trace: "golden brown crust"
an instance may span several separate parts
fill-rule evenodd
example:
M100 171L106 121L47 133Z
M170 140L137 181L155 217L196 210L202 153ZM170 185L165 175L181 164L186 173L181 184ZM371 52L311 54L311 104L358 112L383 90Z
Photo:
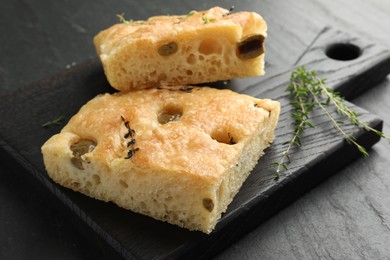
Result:
M105 201L112 201L125 208L182 226L208 233L212 230L220 216L232 199L266 147L272 142L280 108L278 102L238 94L228 90L183 86L177 86L135 91L127 93L107 94L98 96L86 104L69 122L60 133L54 136L43 145L42 150L47 171L54 180L65 186ZM92 151L81 154L83 169L76 168L71 162L75 155L69 147L81 140L90 140L96 144Z
M237 44L250 36L259 35L265 39L267 26L261 16L252 12L240 12L229 14L228 10L216 7L206 11L195 12L181 16L156 16L144 21L117 24L99 33L93 40L103 65L105 72L110 83L114 88L124 91L135 89L153 87L160 85L195 84L230 79L236 77L258 76L264 74L264 53L249 59L241 59L237 53ZM176 44L177 50L172 55L159 55L159 48L170 43Z

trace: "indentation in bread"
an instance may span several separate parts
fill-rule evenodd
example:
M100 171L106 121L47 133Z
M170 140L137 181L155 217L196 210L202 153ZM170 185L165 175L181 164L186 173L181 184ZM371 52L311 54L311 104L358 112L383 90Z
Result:
M70 148L72 151L73 157L71 158L71 162L79 169L84 170L84 168L83 164L86 163L90 163L86 154L90 153L95 149L96 145L97 144L93 141L89 140L79 140L71 145Z
M98 96L86 104L69 122L60 133L50 138L42 147L45 166L50 177L59 184L103 201L111 201L124 208L189 229L210 233L264 151L274 139L274 133L280 110L279 103L266 99L259 99L225 90L184 86L133 91L128 93L107 94ZM71 162L75 155L75 151L81 159L82 169ZM162 123L159 119L160 113L167 113ZM128 159L128 154L130 150L137 151ZM73 144L84 142L77 150ZM89 144L93 144L94 148L90 149Z
M168 123L172 121L178 121L182 115L183 113L182 108L177 106L178 105L173 105L167 104L169 105L165 105L158 114L158 121L160 124L164 124Z
M101 32L95 37L94 42L109 82L114 88L124 91L135 89L154 87L158 85L170 85L193 84L211 82L239 77L255 76L264 74L264 40L266 36L266 24L260 15L252 12L238 12L227 15L230 11L217 7L205 11L195 12L188 16L158 16L150 18L143 22L134 22L126 24L117 24Z

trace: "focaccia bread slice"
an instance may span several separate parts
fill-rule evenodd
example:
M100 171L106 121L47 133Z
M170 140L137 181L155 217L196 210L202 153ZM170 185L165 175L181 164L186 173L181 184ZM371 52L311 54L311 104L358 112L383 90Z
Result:
M102 62L105 73L110 84L118 90L125 91L153 87L160 85L183 85L205 83L228 79L262 75L264 71L264 43L267 27L265 22L259 14L252 12L243 12L231 13L225 9L214 7L207 11L191 12L187 15L177 16L160 16L152 17L145 21L126 22L114 25L95 36L94 43L98 54Z
M121 93L100 95L88 102L68 123L59 134L54 135L42 146L42 150L45 166L50 177L59 184L103 201L111 201L124 208L192 230L198 230L208 233L212 231L220 217L234 197L266 148L274 140L274 131L279 117L280 107L278 102L267 99L258 99L226 90L185 86L157 88Z

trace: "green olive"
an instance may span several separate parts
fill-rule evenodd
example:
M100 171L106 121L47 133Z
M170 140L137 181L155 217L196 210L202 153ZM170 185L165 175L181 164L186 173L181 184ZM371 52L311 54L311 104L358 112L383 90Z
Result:
M210 212L212 212L214 208L214 204L212 199L208 198L204 198L203 201L203 207Z
M178 121L180 119L181 115L182 114L178 112L176 113L172 113L165 111L158 115L158 122L161 124L165 124L172 121Z
M162 109L158 115L157 119L160 124L165 124L174 121L179 121L183 113L183 111L181 107L178 107L174 105L169 105Z
M264 48L264 43L265 37L262 35L253 35L248 37L247 37L243 40L241 42L237 43L237 54L239 58L244 59L250 59L255 58L259 56L264 53L265 49Z
M158 53L162 56L168 56L173 54L177 52L178 50L178 46L176 42L170 42L166 44L165 44L160 47L159 46Z
M74 166L81 170L84 170L83 164L83 161L81 157L83 155L86 153L91 152L95 149L96 145L96 143L90 140L81 140L71 145L70 148L71 149L73 153L73 157L71 158L71 162L72 162Z

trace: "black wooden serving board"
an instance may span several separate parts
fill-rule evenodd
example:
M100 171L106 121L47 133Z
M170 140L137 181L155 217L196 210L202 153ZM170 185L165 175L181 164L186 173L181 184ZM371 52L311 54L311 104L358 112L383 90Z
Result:
M278 181L274 180L274 168L270 163L280 159L284 147L283 143L288 140L294 127L294 122L290 115L291 108L288 95L285 91L292 68L287 68L283 71L274 71L270 67L267 76L213 83L210 86L228 88L243 93L263 98L271 98L281 102L282 108L275 141L261 159L220 221L212 234L208 235L198 232L193 232L137 214L122 209L110 203L100 202L54 184L48 177L45 171L40 151L41 145L52 135L59 132L69 118L78 111L81 106L98 94L106 92L113 92L106 80L99 61L95 59L69 69L60 74L26 87L16 93L3 97L0 107L1 118L0 137L1 156L8 158L11 164L18 167L20 173L25 176L30 176L48 190L57 206L69 212L93 234L97 234L124 258L152 259L199 258L212 256L246 233L355 158L359 157L359 152L337 135L331 124L318 110L314 112L312 121L317 127L306 132L302 139L304 145L291 153L292 162L288 169ZM308 48L297 61L296 65L305 65L309 70L316 69L321 77L327 77L329 85L337 89L348 98L355 96L384 78L390 71L390 53L381 47L333 29L326 28L316 37ZM364 147L369 148L380 139L375 135L345 123L344 128L353 134ZM376 129L381 129L383 122L375 116L351 104L361 115L361 119ZM45 128L41 124L61 115L65 116L65 122L57 126ZM326 53L334 58L350 59L341 61L329 58Z

